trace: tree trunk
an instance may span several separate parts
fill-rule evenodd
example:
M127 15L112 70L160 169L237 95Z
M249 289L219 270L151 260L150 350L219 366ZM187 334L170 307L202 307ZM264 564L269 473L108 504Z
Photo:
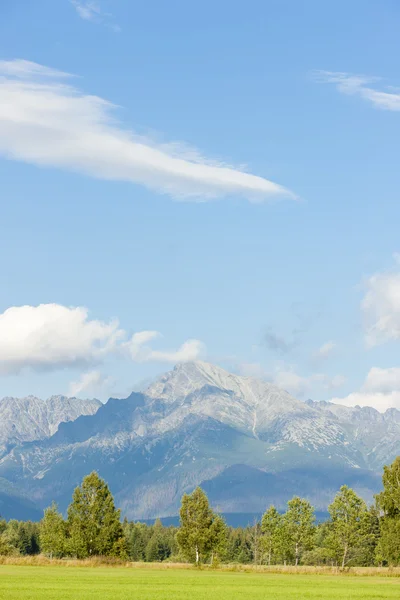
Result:
M342 564L342 569L344 569L346 562L348 548L346 544L345 546L343 555Z
M197 545L196 547L196 565L198 565L199 561L199 553Z
M296 542L295 553L295 566L298 566L299 558L299 550L298 545Z
M271 551L269 551L268 558L268 564L270 567L271 563Z

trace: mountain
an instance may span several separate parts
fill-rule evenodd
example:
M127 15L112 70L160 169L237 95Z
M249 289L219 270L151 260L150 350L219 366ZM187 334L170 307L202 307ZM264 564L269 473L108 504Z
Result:
M319 511L324 511L339 487L345 483L353 487L368 500L379 490L382 466L400 453L400 411L392 410L382 414L371 408L349 408L324 402L301 402L272 384L248 377L237 376L208 363L193 362L179 365L150 386L144 394L134 393L124 400L111 399L93 414L80 416L74 421L60 423L56 432L50 437L20 444L10 449L0 460L0 478L10 482L22 493L29 490L29 496L41 509L55 499L63 511L68 506L74 488L87 473L95 469L107 480L124 515L138 520L177 515L182 494L202 484L216 509L231 514L262 512L271 501L281 509L293 494L309 497Z
M51 436L56 432L60 423L74 420L82 415L94 414L101 404L98 400L83 400L61 396L53 396L44 401L33 396L21 398L6 397L0 400L0 456L4 455L15 445L28 441L41 440Z

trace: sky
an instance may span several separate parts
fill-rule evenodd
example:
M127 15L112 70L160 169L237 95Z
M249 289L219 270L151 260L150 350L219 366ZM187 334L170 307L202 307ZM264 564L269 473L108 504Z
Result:
M300 398L372 406L381 411L400 406L400 219L398 149L400 126L400 72L398 68L400 7L396 0L247 0L187 2L183 0L132 2L128 0L1 0L0 17L0 396L67 394L88 397L125 396L175 364L196 359L210 361L239 374L260 377L276 384Z

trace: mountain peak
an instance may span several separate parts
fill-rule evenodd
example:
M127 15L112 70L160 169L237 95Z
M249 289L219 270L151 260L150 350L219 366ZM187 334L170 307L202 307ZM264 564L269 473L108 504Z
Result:
M6 397L0 400L0 456L8 446L23 442L45 439L56 432L60 423L74 420L83 415L91 415L95 413L101 404L99 400L82 400L75 398L69 398L61 395L53 396L44 400L31 395L23 398Z

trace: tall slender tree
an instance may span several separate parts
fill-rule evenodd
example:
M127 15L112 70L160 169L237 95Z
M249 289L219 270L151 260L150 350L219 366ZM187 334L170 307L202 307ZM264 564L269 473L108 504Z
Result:
M286 548L290 556L294 558L295 565L298 566L303 551L311 549L313 545L315 533L315 517L314 510L311 504L307 500L295 497L288 502L288 508L282 519L282 540L284 548Z
M329 505L328 510L330 514L329 533L326 539L326 543L332 554L343 569L350 559L355 549L360 547L367 537L366 524L366 520L368 516L368 510L364 501L348 486L344 485L337 494L333 502Z
M51 558L55 557L59 558L65 555L67 546L66 533L66 524L61 514L58 511L57 506L54 502L50 507L46 508L44 512L44 516L40 523L40 547L42 552Z
M261 525L263 547L265 552L268 565L271 565L272 560L277 554L281 539L282 517L275 507L276 506L271 506L264 514L262 518Z

